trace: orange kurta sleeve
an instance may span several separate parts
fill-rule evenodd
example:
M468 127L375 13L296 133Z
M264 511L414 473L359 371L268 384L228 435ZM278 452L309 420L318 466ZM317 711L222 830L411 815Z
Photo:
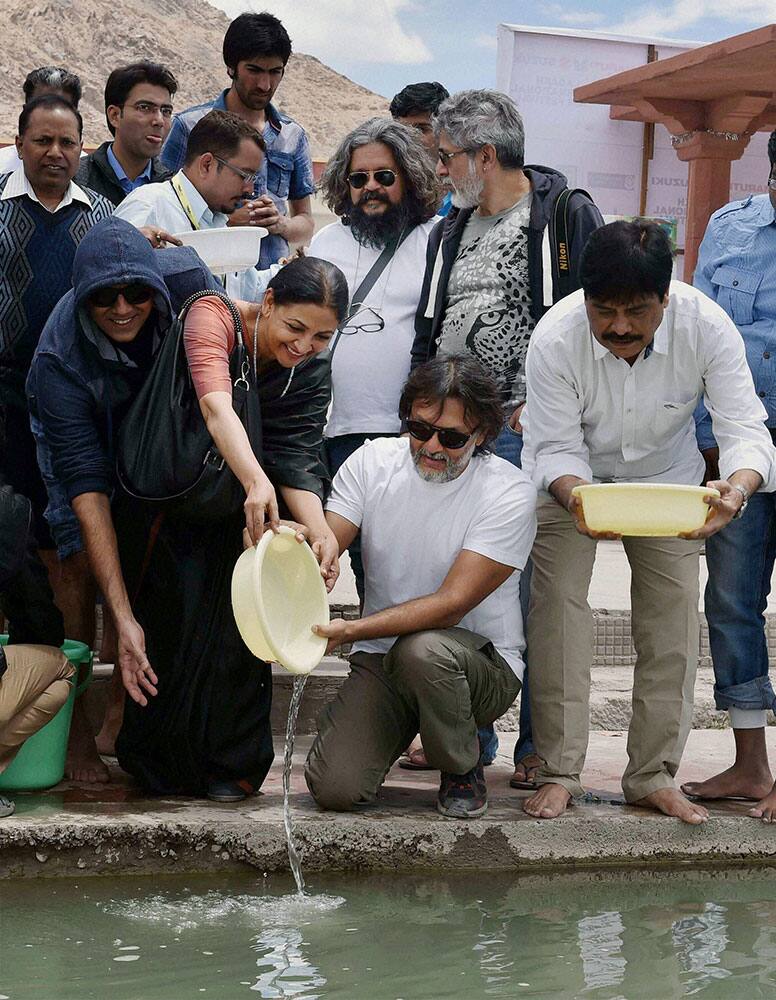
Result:
M198 400L211 391L231 392L232 384L229 369L229 358L235 344L235 333L232 317L226 304L217 297L206 297L195 302L188 311L184 324L184 345L195 390ZM242 316L245 325L247 303L235 302ZM245 338L249 352L252 348L247 330Z

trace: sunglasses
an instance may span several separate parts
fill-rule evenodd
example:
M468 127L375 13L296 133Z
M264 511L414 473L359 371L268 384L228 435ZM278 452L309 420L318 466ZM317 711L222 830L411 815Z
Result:
M379 185L383 187L390 187L396 182L396 176L395 172L389 169L381 169L374 171L355 171L348 175L348 181L351 187L355 189L362 189L367 183L372 175Z
M423 421L410 419L405 424L411 436L420 441L427 442L436 433L439 442L442 447L454 450L462 448L469 442L475 431L468 434L449 428L441 428L427 423Z
M89 301L92 305L102 308L113 307L120 294L129 305L138 305L148 302L154 294L153 288L141 283L131 283L122 287L105 287L95 290L89 297Z

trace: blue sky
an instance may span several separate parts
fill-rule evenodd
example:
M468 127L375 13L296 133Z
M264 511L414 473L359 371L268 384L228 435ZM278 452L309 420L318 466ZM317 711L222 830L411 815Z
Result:
M296 50L314 55L333 68L370 89L389 97L407 83L436 78L453 91L467 87L483 87L495 85L496 27L500 23L555 27L704 42L713 41L776 21L776 0L662 0L653 3L636 0L532 0L329 0L209 0L232 17L244 10L269 10L282 19L290 32Z

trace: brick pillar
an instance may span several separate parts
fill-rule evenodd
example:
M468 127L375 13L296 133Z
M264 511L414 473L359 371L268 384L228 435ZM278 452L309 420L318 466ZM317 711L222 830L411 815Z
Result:
M749 141L749 136L738 139L727 139L719 135L695 131L687 141L675 147L679 159L689 163L689 176L683 277L686 282L691 283L697 260L698 250L711 214L729 201L731 162L740 158L743 154Z

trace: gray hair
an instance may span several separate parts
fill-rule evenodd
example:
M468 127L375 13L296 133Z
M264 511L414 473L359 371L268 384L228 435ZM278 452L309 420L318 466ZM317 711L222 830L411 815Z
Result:
M523 121L515 103L510 97L498 91L482 89L461 91L453 95L441 104L433 120L434 131L437 138L443 130L458 148L475 151L490 143L495 149L497 158L501 166L507 169L519 169L524 165L525 137Z
M75 74L62 67L44 66L32 70L27 76L23 85L25 104L32 99L35 89L41 86L64 92L70 95L72 105L77 108L82 96L82 89L79 77Z
M358 126L345 137L329 160L320 180L320 189L327 205L339 218L347 216L353 204L348 179L351 158L355 149L374 143L381 143L391 150L404 180L405 196L416 224L427 221L435 215L441 199L440 187L431 161L415 130L390 119L375 117Z

